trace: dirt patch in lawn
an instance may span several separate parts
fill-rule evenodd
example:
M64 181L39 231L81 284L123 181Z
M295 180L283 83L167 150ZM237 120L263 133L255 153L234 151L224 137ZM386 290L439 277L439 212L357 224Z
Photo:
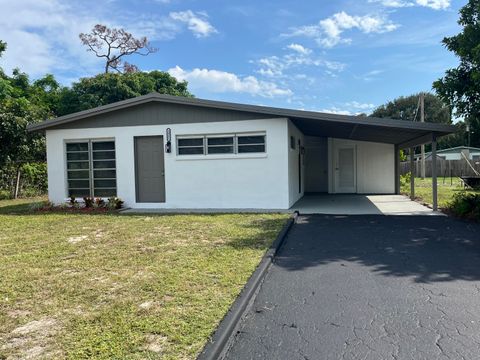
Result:
M60 328L59 323L56 319L47 317L39 320L33 320L12 330L7 337L6 342L1 348L1 350L8 350L10 354L6 359L10 360L17 359L26 359L49 358L53 356L52 349L52 343L54 342L54 338Z

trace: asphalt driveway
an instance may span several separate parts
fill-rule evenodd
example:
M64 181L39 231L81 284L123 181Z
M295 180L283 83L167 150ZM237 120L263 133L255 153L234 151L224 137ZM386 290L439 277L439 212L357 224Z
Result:
M232 346L227 355L227 359L430 359L480 359L480 226L446 217L412 216L313 216L302 216L292 229L275 263L268 273L251 310L244 320Z

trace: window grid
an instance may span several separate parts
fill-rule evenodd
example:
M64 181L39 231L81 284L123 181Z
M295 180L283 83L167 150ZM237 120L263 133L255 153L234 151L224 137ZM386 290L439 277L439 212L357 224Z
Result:
M116 171L115 144L113 140L88 140L84 141L66 142L68 195L79 196L105 197L112 196L116 196ZM87 153L87 159L77 160L69 159L69 154ZM106 149L94 149L96 144L108 145ZM74 144L81 148L86 144L86 150L74 150L68 148L74 148ZM110 176L102 177L100 172L110 172ZM78 169L70 164L79 164L81 163L85 164ZM89 176L77 177L81 172L87 173Z
M225 154L266 153L266 135L263 133L253 133L251 134L225 134L213 135L191 136L177 136L177 155L181 156L186 155L214 155ZM219 138L232 138L232 143L219 145L209 145L209 139L217 139ZM202 139L203 143L203 146L198 145L194 146L190 145L181 145L180 142L186 139ZM220 148L223 147L233 147L232 151L227 153L209 152L209 148ZM239 139L247 138L250 137L255 137L262 138L263 142L260 141L248 143L239 143ZM198 154L188 153L182 153L181 150L187 148L202 148L203 152ZM239 149L245 150L246 149L253 149L256 147L261 147L261 150L257 151L239 151Z

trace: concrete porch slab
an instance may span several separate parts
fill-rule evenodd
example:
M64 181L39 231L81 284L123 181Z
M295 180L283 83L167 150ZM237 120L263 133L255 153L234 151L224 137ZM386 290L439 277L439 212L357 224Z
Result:
M348 194L321 194L319 195L307 195L300 199L290 210L293 211L298 211L302 214L320 214L343 215L443 215L441 212L435 212L429 208L416 202L412 201L407 197L403 195L370 195Z

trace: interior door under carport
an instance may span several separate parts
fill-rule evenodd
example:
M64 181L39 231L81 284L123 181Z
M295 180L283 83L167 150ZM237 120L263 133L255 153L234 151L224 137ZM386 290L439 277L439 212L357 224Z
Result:
M305 193L328 193L328 141L326 137L317 137L305 136Z

